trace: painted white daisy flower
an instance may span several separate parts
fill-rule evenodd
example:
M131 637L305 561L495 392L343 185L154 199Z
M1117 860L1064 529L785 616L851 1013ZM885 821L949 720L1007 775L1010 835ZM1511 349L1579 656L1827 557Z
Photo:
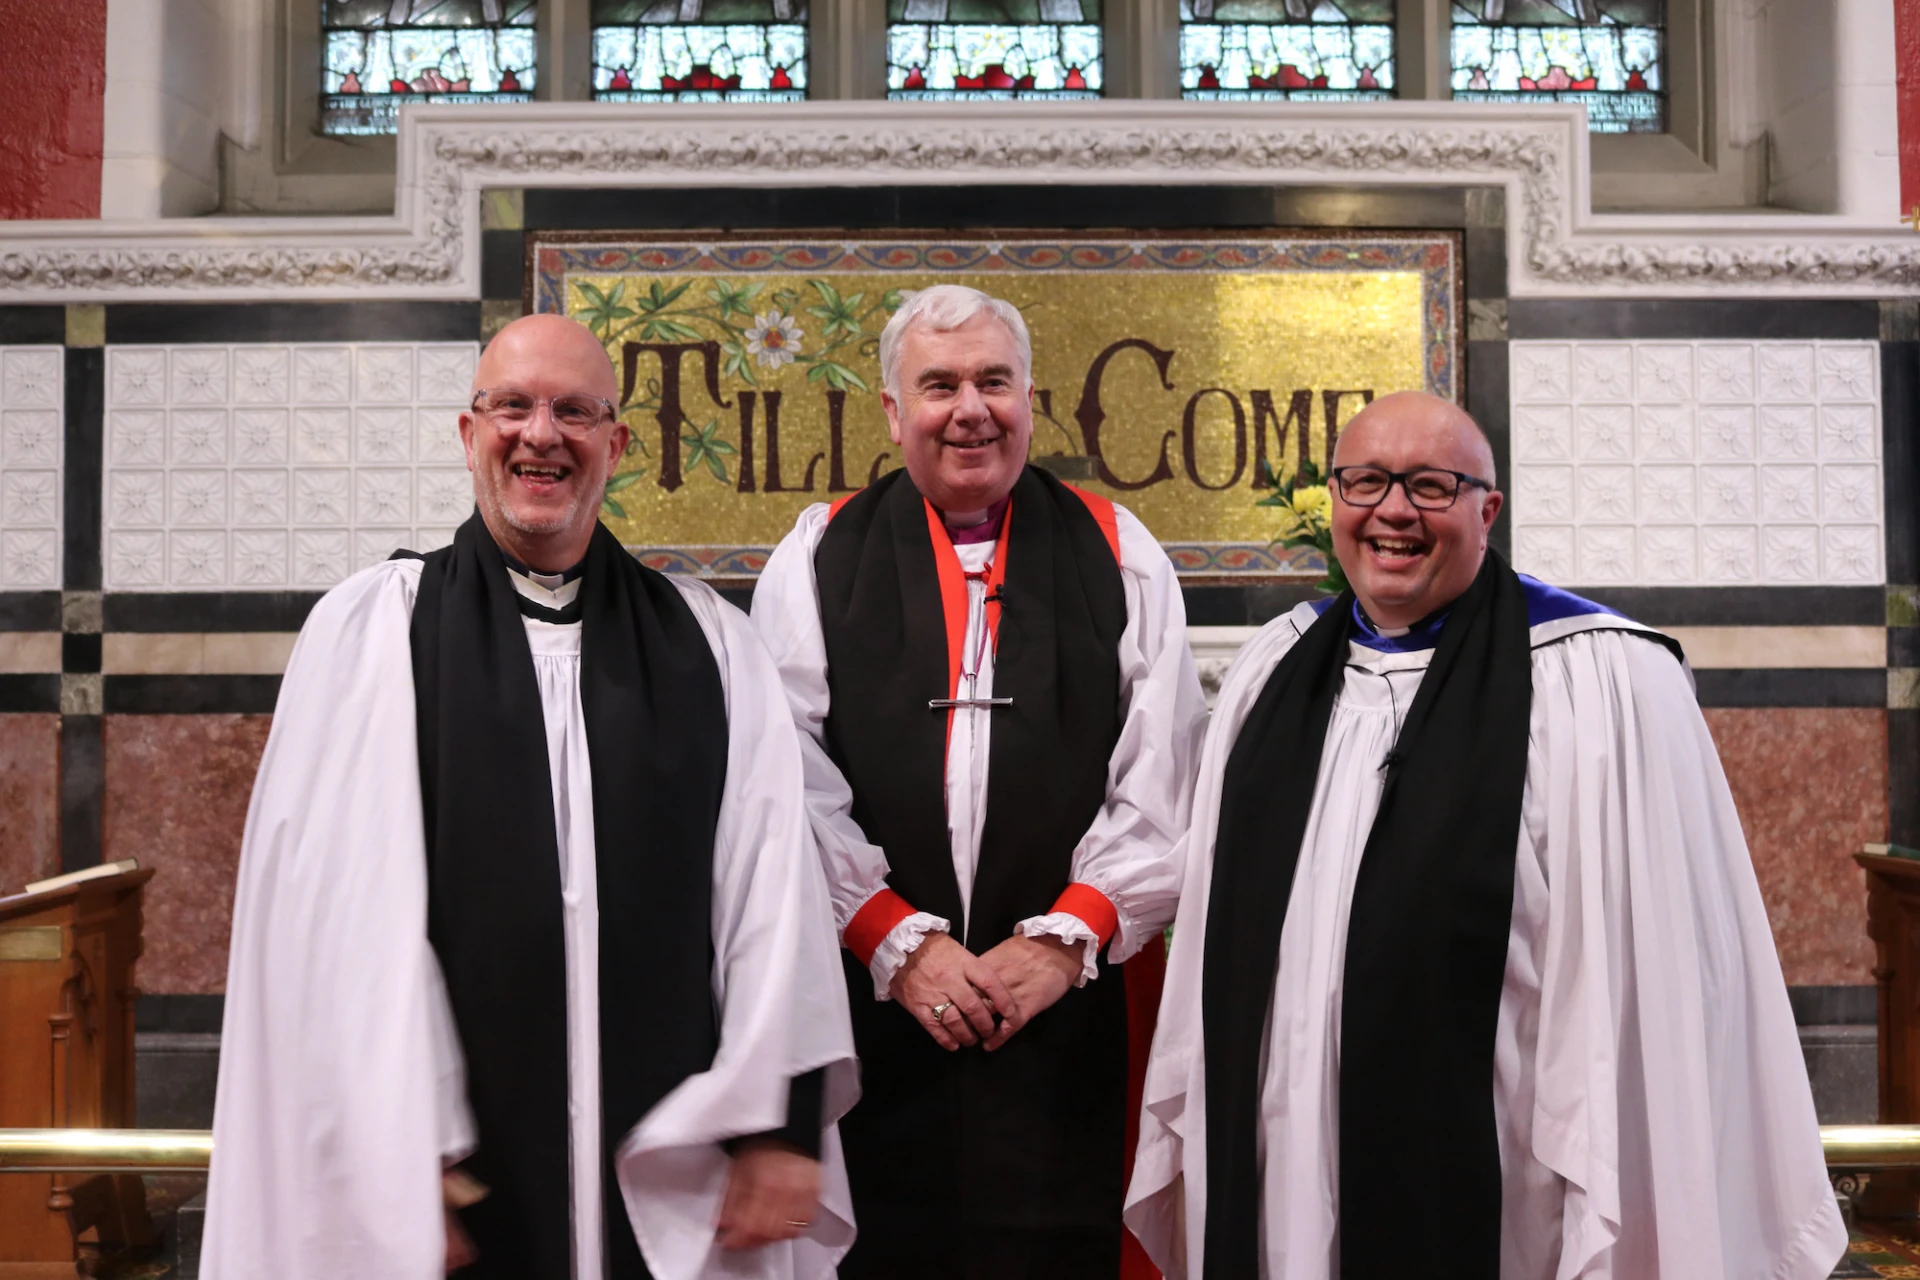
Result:
M755 317L755 323L746 330L746 349L763 368L777 369L793 361L801 348L803 335L796 321L776 310L770 310Z

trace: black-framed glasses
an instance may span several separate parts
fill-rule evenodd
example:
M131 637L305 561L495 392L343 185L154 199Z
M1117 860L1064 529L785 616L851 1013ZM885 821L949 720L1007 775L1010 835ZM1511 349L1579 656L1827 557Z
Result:
M1372 466L1345 466L1333 468L1330 474L1344 502L1357 507L1374 507L1382 503L1395 484L1401 485L1410 503L1418 509L1437 511L1452 508L1462 486L1471 486L1492 491L1492 482L1465 473L1437 468L1422 468L1399 472Z
M542 404L546 404L552 423L561 433L573 437L585 437L616 414L610 400L580 392L547 397L512 388L483 389L476 391L470 406L473 412L486 416L498 430L516 431L524 429L534 418Z

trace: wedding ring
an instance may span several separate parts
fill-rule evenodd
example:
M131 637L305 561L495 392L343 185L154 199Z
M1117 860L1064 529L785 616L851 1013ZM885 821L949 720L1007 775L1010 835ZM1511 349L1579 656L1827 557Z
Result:
M786 1220L786 1225L800 1229L805 1229L810 1227L810 1222L794 1220Z

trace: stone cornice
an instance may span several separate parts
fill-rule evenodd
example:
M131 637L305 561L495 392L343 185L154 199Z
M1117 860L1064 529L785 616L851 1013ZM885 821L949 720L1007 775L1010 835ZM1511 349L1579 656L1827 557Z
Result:
M1043 180L1056 184L1496 185L1506 189L1511 296L1885 296L1920 287L1920 237L1895 220L1877 227L1814 214L1593 216L1588 209L1588 149L1577 108L1440 103L1268 104L1109 101L952 104L871 102L786 104L777 107L554 105L411 109L402 119L394 216L0 224L0 303L124 300L476 299L479 295L479 190L486 187L973 184Z

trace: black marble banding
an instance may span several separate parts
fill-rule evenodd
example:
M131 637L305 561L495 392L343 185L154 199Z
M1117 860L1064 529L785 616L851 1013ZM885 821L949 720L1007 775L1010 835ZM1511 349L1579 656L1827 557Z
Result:
M1896 708L1887 711L1889 841L1920 848L1920 709Z
M62 672L67 673L96 673L101 670L102 654L102 634L97 632L85 633L67 633L62 635Z
M523 232L515 230L486 230L481 233L481 296L483 300L521 300L526 293L527 263L526 237Z
M1880 332L1879 304L1875 301L1775 299L1532 299L1511 299L1508 308L1509 337L1513 339L1607 340L1764 339L1878 339Z
M16 305L0 306L0 345L64 345L66 334L66 308L62 305Z
M1464 282L1466 298L1476 300L1505 300L1507 293L1507 233L1504 227L1469 227L1464 234L1465 277Z
M1693 672L1700 706L1724 708L1791 707L1886 707L1887 677L1884 668L1858 669L1706 669Z
M105 630L117 632L169 633L236 632L297 632L323 593L316 591L288 592L106 593L102 602Z
M1821 587L1575 587L1576 593L1651 626L1884 625L1886 618L1885 590L1878 586Z
M52 673L0 673L0 713L32 712L37 713L57 712L59 708L60 676Z
M60 767L59 790L61 869L63 873L98 865L102 859L103 839L104 760L103 717L96 715L65 715L61 718L59 747Z
M102 348L69 348L64 352L65 407L63 480L62 484L63 522L62 582L66 590L98 590L102 582L102 550L105 380Z
M1889 583L1910 585L1920 581L1920 513L1914 506L1920 499L1920 417L1920 350L1920 341L1882 342L1880 352L1883 425L1883 468L1886 570Z
M480 303L471 301L352 301L177 304L173 303L109 304L105 311L107 344L139 344L311 342L419 342L476 340L480 330Z
M1878 986L1870 983L1854 985L1832 985L1788 987L1788 993L1797 1026L1827 1025L1872 1025L1877 1022L1878 1006Z
M1920 627L1888 627L1887 665L1891 667L1920 667Z
M104 678L104 704L107 714L263 714L273 712L282 677L276 675L109 675Z
M18 591L14 592L0 592L0 632L43 631L55 631L61 628L61 604L60 593L56 591Z
M1497 481L1502 487L1510 489L1510 446L1509 347L1506 341L1482 340L1465 343L1466 410L1485 431L1493 451ZM1511 556L1511 516L1509 503L1502 507L1490 535L1490 543L1504 554Z
M141 992L135 1005L135 1032L167 1033L218 1034L222 1028L224 1008L224 994L156 994Z

